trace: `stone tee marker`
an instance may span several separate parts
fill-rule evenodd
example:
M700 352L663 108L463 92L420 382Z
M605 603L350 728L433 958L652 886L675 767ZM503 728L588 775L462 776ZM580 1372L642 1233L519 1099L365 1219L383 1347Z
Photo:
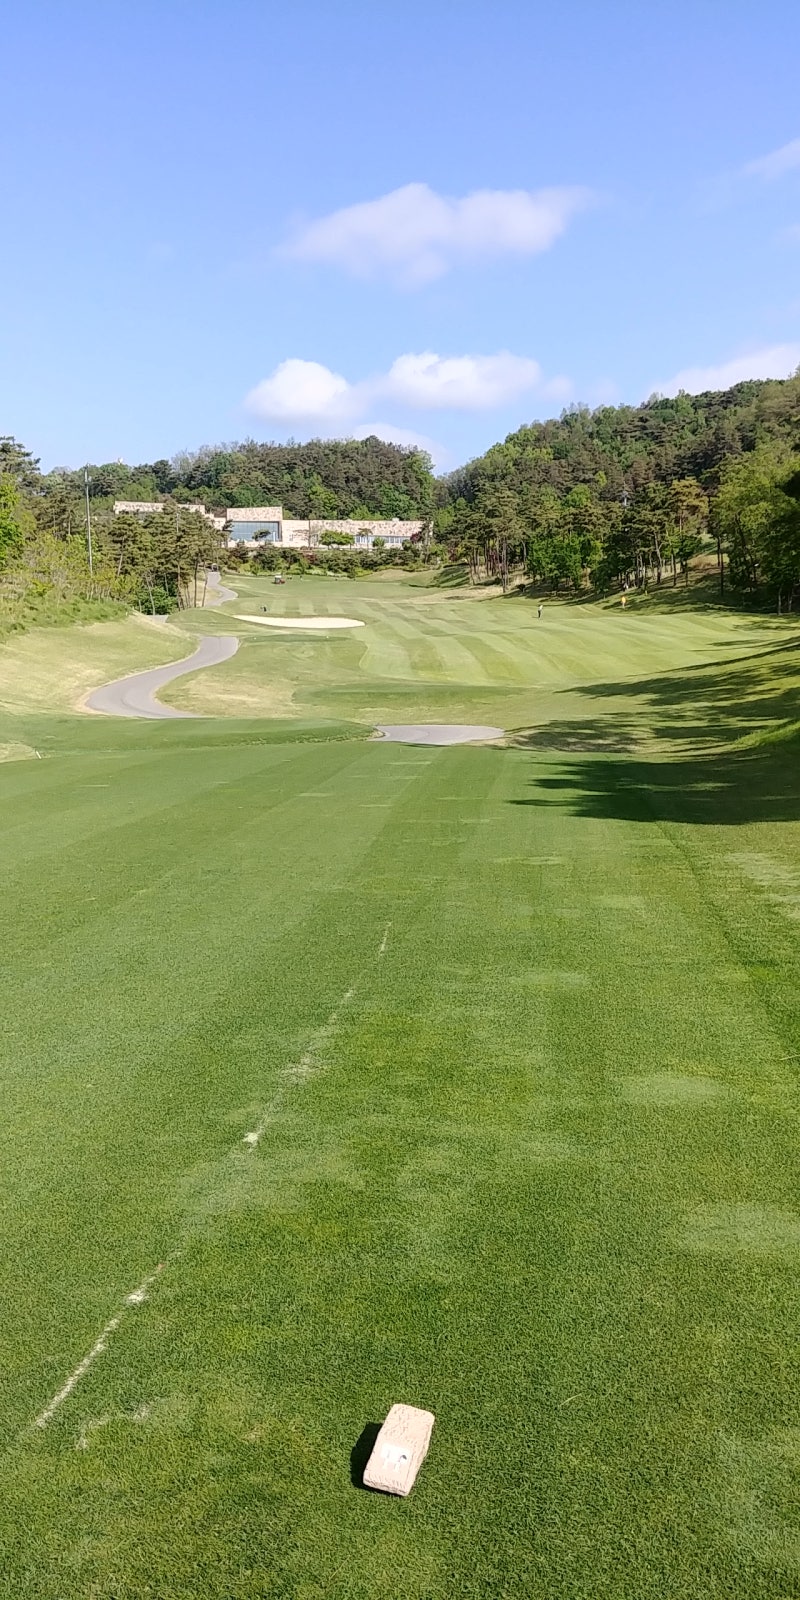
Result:
M365 1487L404 1497L410 1493L428 1450L435 1417L431 1412L403 1404L394 1404L379 1432L363 1475Z

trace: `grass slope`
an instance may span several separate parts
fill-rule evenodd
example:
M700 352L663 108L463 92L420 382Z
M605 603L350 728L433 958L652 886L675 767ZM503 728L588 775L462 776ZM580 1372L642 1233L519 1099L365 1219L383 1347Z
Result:
M312 577L276 586L267 578L235 577L240 597L217 612L184 614L183 625L196 631L238 632L242 642L238 654L218 669L184 678L164 692L170 703L201 713L260 717L315 716L364 722L460 720L518 727L559 710L569 685L642 675L749 652L787 636L784 624L712 610L675 612L660 604L622 613L618 605L546 605L541 623L531 602L462 590L455 594L400 579L382 582ZM270 630L237 621L235 613L264 607L273 615L347 615L366 622L365 628L323 637L277 635Z
M5 1476L0 1528L0 1593L33 1597L390 1600L619 1600L788 1600L800 1587L797 1118L800 797L797 792L796 657L790 634L721 622L715 634L648 635L622 660L598 631L574 681L575 635L564 633L564 674L553 641L546 728L529 711L515 749L386 747L250 720L157 726L41 716L51 757L2 766L4 998L0 1412ZM359 1436L401 1398L438 1413L431 1453L411 1499L400 1503L357 1490ZM441 601L410 596L392 635L441 658ZM43 1431L31 1425L115 1316L106 1347ZM463 606L514 656L520 641L492 620L496 602ZM144 1304L126 1306L126 1295L164 1262ZM363 604L354 584L340 585L337 610ZM338 703L332 666L324 704Z
M0 712L33 713L76 709L85 695L93 688L114 677L170 662L192 652L184 631L164 619L153 619L134 612L111 620L68 627L52 627L15 635L0 645Z

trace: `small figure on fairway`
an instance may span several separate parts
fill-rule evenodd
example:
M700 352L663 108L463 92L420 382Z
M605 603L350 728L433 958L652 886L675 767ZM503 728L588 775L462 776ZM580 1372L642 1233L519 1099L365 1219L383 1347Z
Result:
M537 614L539 619L541 619L543 612L543 604L541 601L538 606L538 610Z
M623 593L620 603L623 610L626 606L627 602L627 595Z

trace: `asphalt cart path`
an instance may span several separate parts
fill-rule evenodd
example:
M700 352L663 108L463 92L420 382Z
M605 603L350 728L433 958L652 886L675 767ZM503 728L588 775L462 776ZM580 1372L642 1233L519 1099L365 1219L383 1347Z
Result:
M164 704L155 698L155 693L176 678L204 668L220 664L234 655L239 647L239 637L219 635L202 637L195 652L184 659L118 679L93 691L86 697L85 704L90 711L121 717L140 717L154 719L168 719L192 717L196 714L177 709Z
M204 604L206 609L215 608L237 599L238 592L219 583L219 575L218 568L208 572L208 582L213 591L213 597L207 593Z

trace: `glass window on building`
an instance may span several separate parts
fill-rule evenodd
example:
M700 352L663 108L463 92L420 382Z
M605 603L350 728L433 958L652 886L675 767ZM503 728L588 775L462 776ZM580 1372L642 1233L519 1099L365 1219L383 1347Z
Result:
M237 521L231 524L229 537L235 541L246 542L254 541L275 542L280 542L280 523L276 521L265 522L261 521Z

